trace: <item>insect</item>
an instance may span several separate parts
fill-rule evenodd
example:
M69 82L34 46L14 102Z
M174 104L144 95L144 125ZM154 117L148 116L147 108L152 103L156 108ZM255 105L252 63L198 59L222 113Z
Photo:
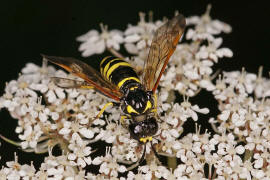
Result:
M157 113L157 100L155 92L157 88L163 73L171 56L174 52L177 45L184 31L186 23L184 16L179 14L157 29L154 35L147 59L144 63L143 72L142 76L140 80L137 74L128 62L122 59L114 57L105 57L100 63L100 72L83 62L73 58L65 57L59 57L43 55L44 58L83 79L85 81L80 81L57 77L53 77L54 82L59 86L65 88L92 88L104 95L114 100L114 102L107 103L102 109L97 116L98 118L103 113L108 106L118 106L125 115L121 117L121 122L125 119L129 119L130 121L128 128L131 137L146 145L147 142L151 142L151 146L155 153L157 156L157 154L152 145L152 137L158 132ZM141 163L145 154L145 148L140 163Z

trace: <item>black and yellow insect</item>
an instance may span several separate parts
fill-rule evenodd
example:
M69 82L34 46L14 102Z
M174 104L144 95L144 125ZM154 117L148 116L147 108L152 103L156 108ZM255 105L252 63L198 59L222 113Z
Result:
M85 81L80 81L56 77L52 78L58 86L66 88L92 88L115 101L106 104L104 108L99 112L98 117L102 114L107 106L112 105L119 106L124 114L125 119L131 119L128 127L131 137L145 144L149 141L152 141L152 136L154 136L158 130L156 107L157 102L155 92L158 86L161 77L166 67L168 62L176 47L184 31L186 23L183 15L179 14L157 29L154 35L147 59L144 64L143 72L141 80L129 63L122 59L114 57L105 57L100 63L100 72L97 71L90 66L81 61L74 59L75 58L49 56L43 55L44 58L83 79ZM144 149L143 157L145 153L145 147Z

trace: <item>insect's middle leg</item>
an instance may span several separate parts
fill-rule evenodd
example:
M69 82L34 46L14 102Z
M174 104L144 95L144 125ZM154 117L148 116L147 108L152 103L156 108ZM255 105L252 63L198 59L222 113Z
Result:
M122 115L120 121L120 122L123 127L127 129L128 127L129 122L128 124L125 120L126 119L130 119L131 117L127 115Z

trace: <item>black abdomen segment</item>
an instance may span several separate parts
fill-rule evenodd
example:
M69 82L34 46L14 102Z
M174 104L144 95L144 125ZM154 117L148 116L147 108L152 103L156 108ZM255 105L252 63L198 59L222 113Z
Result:
M104 78L105 79L118 86L120 90L125 91L125 89L128 89L132 87L137 87L141 85L140 81L136 73L129 63L124 60L120 59L121 58L112 57L108 56L110 57L106 57L101 61L100 66L100 71L102 75Z

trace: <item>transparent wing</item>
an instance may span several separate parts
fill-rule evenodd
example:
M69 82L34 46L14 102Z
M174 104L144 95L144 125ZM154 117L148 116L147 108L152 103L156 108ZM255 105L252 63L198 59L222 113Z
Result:
M117 86L103 79L102 75L97 71L93 68L85 63L76 59L68 57L61 57L42 55L43 57L44 58L53 63L63 68L69 72L83 79L86 82L81 82L79 81L62 78L55 78L54 76L54 81L58 84L63 87L65 86L67 87L78 86L78 87L87 85L88 87L93 86L94 89L111 98L117 101L119 101L122 96L122 94Z
M85 82L87 81L82 81L71 79L59 77L51 77L51 80L58 86L62 88L84 88L93 89L94 87L89 85L89 84Z
M164 71L171 56L175 50L176 47L184 31L184 30L186 23L185 19L183 15L179 14L172 19L170 20L159 28L157 30L154 35L147 59L144 64L144 68L143 73L142 80L146 90L151 91L155 91L159 83L161 77Z

